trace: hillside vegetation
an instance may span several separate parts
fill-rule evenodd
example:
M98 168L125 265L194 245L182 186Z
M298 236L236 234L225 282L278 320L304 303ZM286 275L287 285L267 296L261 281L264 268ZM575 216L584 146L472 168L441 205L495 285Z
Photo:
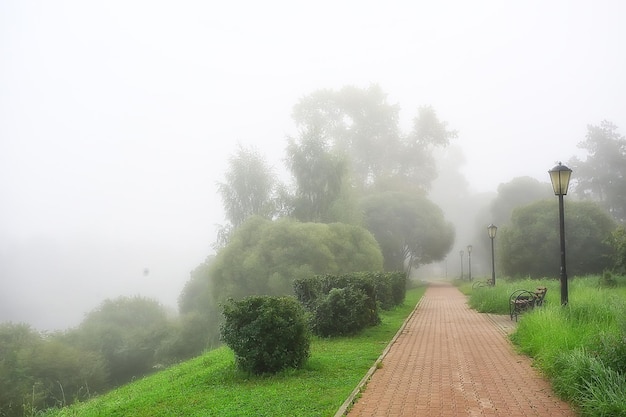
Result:
M273 376L251 376L236 369L233 354L228 348L223 347L210 351L199 357L121 387L101 396L70 407L47 411L45 417L99 417L132 416L136 417L207 416L332 416L339 408L383 351L411 312L425 291L425 286L408 291L403 305L392 310L380 312L382 324L367 329L357 336L326 339L314 338L311 345L311 357L303 369L285 371Z

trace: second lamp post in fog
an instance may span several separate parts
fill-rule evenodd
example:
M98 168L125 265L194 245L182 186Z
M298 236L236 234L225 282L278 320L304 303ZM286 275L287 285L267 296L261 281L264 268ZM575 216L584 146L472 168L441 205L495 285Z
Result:
M472 245L468 245L467 247L468 257L468 278L470 282L472 281L471 268L471 259Z
M495 259L494 244L494 240L496 236L497 228L494 224L490 224L487 229L488 229L488 235L491 240L491 247L492 267L492 271L491 286L495 286L496 281L495 268Z

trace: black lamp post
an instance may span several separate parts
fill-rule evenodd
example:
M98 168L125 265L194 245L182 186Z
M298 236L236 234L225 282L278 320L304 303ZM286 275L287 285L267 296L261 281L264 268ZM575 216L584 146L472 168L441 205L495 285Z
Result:
M548 171L549 173L555 195L557 195L559 199L560 240L560 274L561 296L561 304L564 306L568 304L568 285L566 269L565 250L565 238L564 215L564 205L563 196L567 194L568 187L572 171L567 166L563 165L559 162L557 166Z
M461 266L461 280L463 280L463 275L464 277L463 270L463 259L464 251L462 250L461 249L459 253L461 262L460 264Z
M488 232L488 235L491 240L491 246L492 268L492 274L491 285L495 286L496 281L495 268L495 259L494 244L494 240L496 236L497 228L494 224L490 224L487 228Z
M470 283L472 281L471 268L471 259L472 245L468 245L467 247L468 255L468 273Z

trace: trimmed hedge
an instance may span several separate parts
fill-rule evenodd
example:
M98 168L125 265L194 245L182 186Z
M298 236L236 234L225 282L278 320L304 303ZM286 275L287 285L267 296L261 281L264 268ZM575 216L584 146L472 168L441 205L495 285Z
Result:
M306 362L310 353L310 336L305 309L294 297L251 296L238 301L230 299L222 306L225 320L220 329L221 338L234 352L237 365L240 369L254 374L275 373L286 368L299 368Z
M333 336L353 334L368 326L379 324L378 308L389 309L403 302L406 292L406 274L399 272L390 273L376 272L361 272L352 274L336 275L319 275L294 281L294 291L298 299L311 314L311 327L313 332L320 336Z
M398 305L401 305L404 301L406 294L407 278L406 273L398 271L399 272L371 272L361 273L367 276L371 276L375 284L377 300L383 310L389 310Z
M355 334L368 326L367 303L368 299L363 291L353 286L348 286L344 288L332 288L326 295L319 299L314 312L314 317L311 323L311 328L314 333L319 336L325 337L347 335Z

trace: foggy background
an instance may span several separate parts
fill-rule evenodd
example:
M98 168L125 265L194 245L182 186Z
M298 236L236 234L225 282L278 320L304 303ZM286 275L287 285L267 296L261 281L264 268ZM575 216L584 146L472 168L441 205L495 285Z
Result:
M319 89L378 84L402 110L402 126L409 126L419 105L432 105L440 119L460 134L449 150L474 196L496 191L498 185L524 175L548 182L547 169L580 153L576 145L584 139L587 125L610 119L623 134L626 128L626 4L618 0L529 2L466 1L318 1L310 5L296 2L111 1L107 2L6 0L0 3L0 321L25 321L40 329L60 329L75 325L104 299L127 294L154 297L172 309L190 271L211 254L217 225L225 221L215 182L222 181L227 159L239 144L254 146L282 171L286 135L296 135L290 112L298 99ZM457 248L465 247L464 232L469 225L457 224ZM444 183L445 171L437 185L454 190L455 183ZM462 207L442 207L458 216Z

